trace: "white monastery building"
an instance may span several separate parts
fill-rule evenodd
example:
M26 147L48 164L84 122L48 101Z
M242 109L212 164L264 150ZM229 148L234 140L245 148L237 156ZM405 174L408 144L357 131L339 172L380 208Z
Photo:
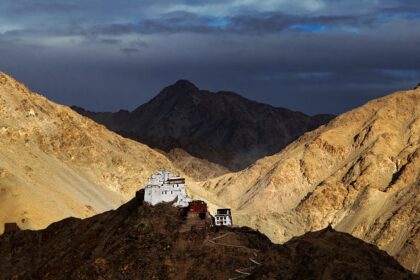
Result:
M185 185L185 179L181 177L175 175L166 170L162 170L157 173L149 177L147 185L145 188L144 201L150 203L148 204L154 205L165 202L174 202L173 206L178 207L188 207L190 202L193 201L188 196L186 192Z
M215 226L232 226L233 224L231 212L231 209L227 208L218 208L216 212L214 218L214 222Z

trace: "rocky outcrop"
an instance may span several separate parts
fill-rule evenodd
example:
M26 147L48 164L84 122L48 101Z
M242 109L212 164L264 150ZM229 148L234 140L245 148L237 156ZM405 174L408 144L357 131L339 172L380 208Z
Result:
M189 279L240 279L246 276L251 279L389 279L419 279L419 277L407 271L386 253L347 234L336 232L330 228L298 237L282 245L275 245L266 237L258 232L245 228L222 228L217 231L207 231L197 230L182 232L183 219L176 208L163 204L153 207L142 203L136 198L115 211L108 212L83 220L71 218L58 222L41 231L26 231L6 234L0 237L0 276L6 279Z
M150 146L168 152L176 147L184 150L195 157L219 164L231 170L241 170L254 162L259 158L279 152L282 148L305 132L316 128L332 119L333 115L319 115L311 117L299 112L295 112L282 108L277 108L246 99L235 93L223 91L215 93L199 89L189 81L181 80L164 89L154 98L132 112L122 111L114 113L98 113L86 111L81 108L72 107L78 112L104 125L111 130Z
M3 232L3 222L16 222L20 228L42 228L56 221L69 216L85 217L117 207L134 194L137 189L145 183L147 177L160 168L175 169L166 157L144 145L131 140L125 139L102 126L76 113L68 107L55 104L42 96L32 92L23 85L4 73L0 73L0 232Z
M407 268L418 273L420 269L420 101L420 89L393 94L370 102L361 107L339 116L328 124L304 135L277 154L260 160L241 172L229 174L196 186L192 189L196 196L205 197L215 205L231 206L234 210L234 219L237 223L259 229L276 242L284 242L297 235L323 228L330 224L338 230L347 232L367 242L375 244L397 258Z

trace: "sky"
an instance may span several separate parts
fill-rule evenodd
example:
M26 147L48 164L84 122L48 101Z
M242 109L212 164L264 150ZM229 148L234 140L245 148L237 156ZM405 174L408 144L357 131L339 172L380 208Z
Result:
M226 90L233 91L253 100L310 114L325 113L342 113L375 98L389 94L393 91L412 88L420 82L420 1L416 0L237 0L215 0L211 1L191 0L112 0L0 0L0 70L12 75L35 91L58 103L81 106L92 111L116 111L120 109L132 110L153 97L163 88L181 79L188 79L200 88L213 91Z

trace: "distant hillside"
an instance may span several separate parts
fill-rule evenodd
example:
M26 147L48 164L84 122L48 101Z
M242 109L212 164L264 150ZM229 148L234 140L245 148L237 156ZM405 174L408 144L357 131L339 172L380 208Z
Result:
M330 224L337 230L347 232L386 251L407 268L415 272L420 272L420 88L413 90L398 92L379 99L373 100L362 106L337 117L326 125L304 135L289 145L279 153L262 159L243 171L229 174L209 181L191 189L199 197L203 197L216 205L233 207L234 219L237 223L257 229L266 234L272 241L281 243L309 231L319 230Z
M104 125L111 130L122 135L167 152L175 148L181 148L193 156L223 165L231 170L241 170L262 157L278 152L289 143L307 131L314 129L335 117L331 115L319 115L311 117L304 114L255 102L242 97L236 93L223 91L215 93L199 89L189 81L181 80L164 89L153 99L142 105L132 112L124 111L113 113L100 113L90 112L78 107L71 107L76 111Z
M6 74L0 72L0 234L3 230L3 222L17 222L21 228L43 228L51 223L69 216L87 217L119 206L134 194L139 187L143 186L148 176L161 168L177 171L166 157L143 144L124 138L108 130L89 119L82 116L67 107L56 104L33 92Z
M218 177L227 173L229 173L229 170L221 165L210 162L207 160L194 157L189 154L185 151L178 148L174 148L168 153L164 153L172 162L174 166L175 166L180 170L196 181L203 181L212 178Z
M274 245L264 235L246 228L225 228L218 231L209 231L205 234L199 231L180 232L183 221L177 209L167 204L162 204L154 207L143 204L140 193L137 198L122 206L115 211L111 211L83 220L71 218L55 223L41 231L28 231L8 233L0 237L0 279L201 279L205 280L232 279L329 279L334 280L347 279L382 280L419 279L417 276L407 271L386 253L347 234L328 229L306 234L290 241L283 245Z

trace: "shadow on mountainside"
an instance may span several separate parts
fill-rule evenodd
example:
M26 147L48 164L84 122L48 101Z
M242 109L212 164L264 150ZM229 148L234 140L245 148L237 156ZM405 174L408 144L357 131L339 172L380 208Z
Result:
M283 245L272 244L266 236L247 228L221 228L217 230L179 232L183 221L178 209L167 204L163 204L153 207L143 203L143 191L139 191L134 199L116 210L106 212L84 220L73 218L69 218L53 224L44 230L9 233L0 236L0 279L245 279L419 279L419 277L407 271L386 253L373 246L344 233L336 232L330 228L297 237Z
M245 168L264 156L275 154L304 133L314 129L330 121L336 116L325 114L310 116L283 108L278 108L247 99L233 92L223 91L215 93L205 90L201 90L192 83L186 80L180 80L172 85L165 88L155 97L131 112L124 110L115 113L105 112L91 112L76 106L72 107L75 111L93 120L122 135L166 152L179 148L184 150L193 156L202 159L221 165L233 171L237 171Z

